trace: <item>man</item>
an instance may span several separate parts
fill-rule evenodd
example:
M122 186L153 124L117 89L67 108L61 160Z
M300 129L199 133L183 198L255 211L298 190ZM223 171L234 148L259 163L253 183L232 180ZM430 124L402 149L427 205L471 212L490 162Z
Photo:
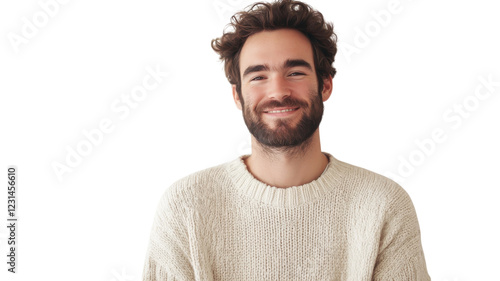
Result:
M323 104L332 94L332 77L336 74L332 65L336 51L336 40L332 25L324 22L321 14L302 2L285 0L272 3L259 3L232 18L233 30L212 41L212 46L225 63L225 72L232 87L233 97L237 107L242 110L244 120L252 135L252 154L239 157L233 161L195 173L176 182L167 190L159 203L152 230L143 276L145 280L430 280L421 244L418 220L409 196L397 183L378 174L341 161L329 154L321 151L318 128L323 114Z

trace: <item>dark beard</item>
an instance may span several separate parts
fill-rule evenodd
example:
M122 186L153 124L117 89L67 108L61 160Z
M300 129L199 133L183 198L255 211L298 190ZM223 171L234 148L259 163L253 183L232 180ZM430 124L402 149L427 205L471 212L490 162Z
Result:
M250 132L260 144L269 148L294 148L304 144L314 133L318 128L322 118L324 108L322 99L318 92L310 92L311 109L306 102L288 97L281 102L274 100L264 104L258 105L253 113L248 106L244 108L243 115L244 121ZM295 127L291 124L289 120L284 119L275 121L275 129L271 129L262 119L262 109L273 107L297 107L304 112L301 119Z

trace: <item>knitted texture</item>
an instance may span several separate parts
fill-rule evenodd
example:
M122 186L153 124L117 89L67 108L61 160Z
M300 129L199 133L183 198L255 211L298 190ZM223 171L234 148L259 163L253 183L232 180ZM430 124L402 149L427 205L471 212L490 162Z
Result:
M254 178L246 167L242 156L230 162L197 172L174 183L163 195L158 205L151 233L143 274L143 280L253 280L353 280L430 280L427 270L420 237L420 230L415 210L409 195L395 182L379 174L338 160L330 154L326 153L330 161L324 173L317 179L304 185L285 188L272 187Z

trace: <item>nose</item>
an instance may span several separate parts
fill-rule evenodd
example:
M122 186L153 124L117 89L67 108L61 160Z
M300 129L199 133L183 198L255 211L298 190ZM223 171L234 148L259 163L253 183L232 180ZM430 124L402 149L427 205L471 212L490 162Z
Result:
M291 90L288 83L285 78L280 76L281 75L275 75L269 80L268 97L270 99L283 100L291 95Z

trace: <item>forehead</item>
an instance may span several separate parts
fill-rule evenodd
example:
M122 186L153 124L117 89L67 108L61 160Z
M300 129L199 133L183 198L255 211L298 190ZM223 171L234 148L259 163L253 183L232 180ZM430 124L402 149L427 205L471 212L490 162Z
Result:
M272 66L281 66L286 61L290 59L301 59L307 61L312 66L314 66L312 45L307 37L299 31L292 29L277 29L279 30L266 31L262 31L254 34L247 38L240 53L240 71L250 65L265 64Z

